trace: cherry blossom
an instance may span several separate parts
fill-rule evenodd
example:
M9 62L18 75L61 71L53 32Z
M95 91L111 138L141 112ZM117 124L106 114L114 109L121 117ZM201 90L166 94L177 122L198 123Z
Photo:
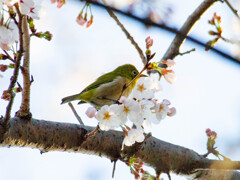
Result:
M174 60L170 59L166 59L168 60L163 60L160 62L167 65L167 66L172 68L175 67L176 64Z
M40 19L39 15L39 11L41 7L40 2L41 4L41 0L20 0L20 7L23 14L28 16L34 19L40 20L38 19Z
M12 45L17 41L18 41L19 37L18 29L15 23L11 22L10 23L8 27L4 26L0 26L0 47L5 50L10 50Z
M174 71L172 70L168 70L164 69L163 71L163 75L164 77L167 81L168 82L171 84L173 84L176 80L176 75Z
M168 116L172 116L176 114L176 110L173 106L173 108L169 108L170 103L171 104L169 100L164 99L161 103L156 103L155 108L156 117L158 121L158 123L163 119L167 118L165 117Z
M144 141L145 137L143 133L144 133L144 130L140 127L139 127L135 129L133 128L127 132L127 134L124 139L122 145L122 151L124 147L124 145L129 146L133 145L135 142L139 142L139 143Z
M123 112L123 106L117 105L118 104L114 104L110 106L106 105L102 106L100 110L97 112L96 117L96 118L99 122L99 126L101 130L105 130L105 131L119 127L121 125L125 124L126 120L124 117L123 113L120 112Z
M141 77L143 78L140 78L132 92L130 97L134 98L138 100L146 99L150 99L154 97L154 92L148 87L151 87L151 83L149 79L150 78Z
M123 113L125 113L129 120L135 124L137 126L141 126L143 122L143 120L141 116L141 111L140 104L136 101L132 99L125 99L124 103L123 104L124 106Z

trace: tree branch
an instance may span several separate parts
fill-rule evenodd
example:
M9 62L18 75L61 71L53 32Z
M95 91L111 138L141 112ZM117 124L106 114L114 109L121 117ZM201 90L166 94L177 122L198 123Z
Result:
M147 26L157 27L167 31L184 37L184 38L205 48L207 47L208 48L219 55L228 59L239 64L240 64L240 63L239 59L236 58L221 50L210 46L205 43L207 42L203 42L192 36L188 36L183 34L179 31L178 32L177 28L171 27L164 24L159 24L152 21L148 19L139 17L132 14L131 13L122 11L113 7L107 6L96 1L90 0L85 0L85 1L97 6L100 7L107 9L111 9L113 11L128 17L133 19ZM215 3L215 0L214 1Z
M201 16L210 6L214 4L217 0L204 0L196 9L187 19L179 31L181 33L176 35L174 39L162 59L174 59L179 53L179 49L185 38L195 23L199 20Z
M14 94L13 89L16 84L18 77L20 66L20 62L22 57L23 51L23 45L22 28L22 16L19 10L18 4L15 5L15 6L17 10L19 19L18 27L19 33L19 50L17 54L16 60L14 66L14 71L12 76L10 80L10 84L7 91L9 93L10 97L9 103L8 104L6 108L6 111L4 119L4 124L3 122L2 126L6 126L10 118L11 112L12 107L14 99ZM0 131L0 134L4 133Z
M28 117L29 120L31 118L30 107L30 88L31 84L30 77L29 63L30 59L30 36L28 30L27 16L24 15L23 17L22 24L22 29L23 35L22 33L23 39L23 46L24 56L22 72L23 78L23 83L22 100L20 110L18 111L16 115L20 117Z
M224 0L227 5L237 18L240 19L239 15L238 14L238 10L234 9L232 5L230 4L228 0Z
M240 162L236 161L225 161L211 160L203 157L192 150L165 142L152 137L148 138L142 145L140 143L136 151L136 145L129 148L125 148L123 152L121 152L121 148L124 135L122 132L116 131L98 131L94 136L90 137L86 140L83 139L85 135L93 130L93 127L86 126L82 126L75 124L54 122L34 119L30 121L24 121L16 117L11 119L10 124L10 128L0 140L0 146L15 146L37 148L43 152L52 151L64 151L85 153L98 155L101 156L103 155L112 160L121 159L120 154L132 155L137 158L139 158L144 162L155 169L158 172L163 172L167 173L170 171L177 173L188 175L199 169L215 169L226 170L240 169Z
M146 62L147 62L142 50L131 35L124 26L119 20L117 16L115 15L111 9L106 8L106 9L108 12L110 16L111 17L115 20L117 24L122 30L125 34L127 38L128 39L130 40L132 44L136 49L137 50L139 55L142 60L142 62L145 66ZM104 0L102 0L105 5L107 5L106 1Z

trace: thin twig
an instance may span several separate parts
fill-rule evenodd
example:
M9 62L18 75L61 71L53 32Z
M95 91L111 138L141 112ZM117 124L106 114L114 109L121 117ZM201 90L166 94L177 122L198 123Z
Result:
M20 12L18 4L15 4L19 18L18 28L19 32L19 50L17 54L16 61L14 66L14 70L13 74L11 78L10 84L8 88L8 92L10 95L10 99L8 104L6 108L6 111L4 119L4 123L5 125L9 122L10 118L11 111L14 99L14 96L13 89L17 81L19 72L21 57L22 59L23 49L23 45L22 28L22 16Z
M31 84L35 81L34 80L33 75L31 75L30 85Z
M111 17L115 20L117 24L122 30L125 34L127 38L128 39L130 40L132 44L136 49L140 57L141 58L144 65L146 64L146 59L141 48L139 46L131 35L124 26L119 20L118 18L111 9L106 8L106 9ZM102 0L105 5L107 5L106 1L104 0Z
M6 50L3 50L8 59L12 62L15 63L15 61L9 54Z
M240 41L238 40L234 40L225 38L221 36L219 37L224 41L228 43L240 45Z
M184 34L178 30L178 28L167 26L166 24L162 24L156 23L148 19L138 17L128 12L125 12L116 8L109 6L107 6L103 4L96 1L90 0L84 0L96 6L101 7L106 9L110 9L114 11L137 21L147 26L157 27L164 30L178 35L183 37L188 40L203 47L207 47L217 54L230 60L239 64L240 64L240 63L239 59L236 58L226 52L225 52L220 49L215 48L205 44L207 43L199 40L201 38L196 38L192 36L187 36L189 35ZM211 0L215 2L217 0Z
M88 138L93 136L97 133L100 128L98 124L97 127L92 131L84 136L84 137L85 142Z
M78 121L79 121L80 125L84 125L84 124L81 118L77 113L74 107L70 101L68 104L73 112Z
M236 16L239 20L240 18L238 14L238 10L234 9L232 5L230 4L228 0L224 0L225 2L231 10Z
M16 62L10 55L6 50L3 50L8 59L15 64ZM20 67L21 71L24 71L24 69L21 65Z
M115 171L116 167L116 164L117 160L114 160L113 163L113 169L112 174L112 178L114 178Z
M195 48L194 48L190 50L182 53L179 52L179 55L182 56L186 54L188 54L196 50Z

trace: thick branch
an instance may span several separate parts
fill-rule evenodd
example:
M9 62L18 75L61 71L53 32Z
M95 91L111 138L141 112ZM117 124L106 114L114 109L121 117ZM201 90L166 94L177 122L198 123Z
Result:
M78 152L105 156L112 160L121 159L120 153L124 154L127 156L131 154L142 159L143 162L154 168L159 172L167 172L172 171L176 173L187 174L191 174L194 170L201 169L226 169L230 170L235 169L240 169L240 162L232 161L222 161L210 160L189 149L162 141L152 137L148 138L143 144L132 148L127 148L121 153L121 146L124 135L122 132L116 131L98 131L93 137L89 137L86 141L83 141L85 134L93 130L93 127L83 126L67 123L63 123L40 120L33 119L30 121L24 121L18 118L12 118L10 122L10 128L1 139L0 144L2 146L16 146L36 148L40 149L42 152L53 151L63 151Z
M187 35L193 26L200 18L203 13L212 5L218 0L204 0L196 9L187 19L184 24L179 31L182 34L176 34L175 38L174 39L162 59L174 59L179 53L179 49L185 38L184 36L188 36Z

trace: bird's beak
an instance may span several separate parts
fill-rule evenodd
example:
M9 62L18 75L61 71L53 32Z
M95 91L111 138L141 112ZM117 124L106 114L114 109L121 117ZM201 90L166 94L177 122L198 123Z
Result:
M149 77L146 75L142 74L138 77Z

